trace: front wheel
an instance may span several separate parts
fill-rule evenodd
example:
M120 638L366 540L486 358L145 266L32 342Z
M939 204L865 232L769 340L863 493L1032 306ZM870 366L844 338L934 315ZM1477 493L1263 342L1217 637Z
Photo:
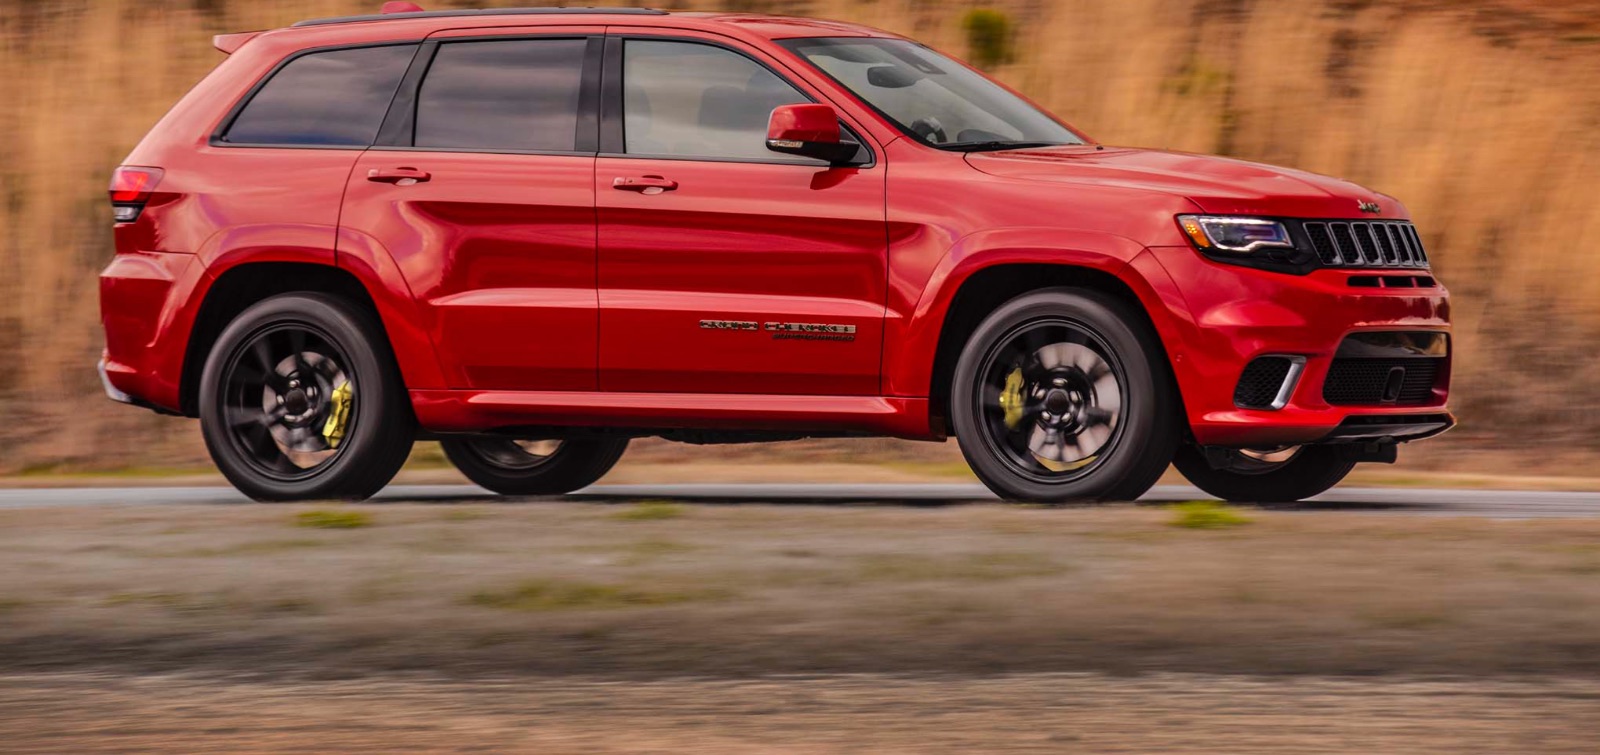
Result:
M1184 477L1207 494L1229 502L1288 503L1306 499L1327 491L1344 479L1357 463L1332 446L1302 446L1260 451L1233 451L1222 469L1215 468L1201 450L1193 445L1185 445L1175 456L1173 464Z
M1178 403L1161 346L1138 312L1117 299L1093 290L1049 289L1023 295L1001 306L977 327L963 349L952 384L951 421L964 454L976 475L993 491L1005 499L1047 503L1136 499L1151 487L1170 463L1179 436Z
M628 439L598 439L530 441L496 438L446 439L440 443L447 458L472 482L500 495L561 495L589 486L606 474L618 461L628 445Z

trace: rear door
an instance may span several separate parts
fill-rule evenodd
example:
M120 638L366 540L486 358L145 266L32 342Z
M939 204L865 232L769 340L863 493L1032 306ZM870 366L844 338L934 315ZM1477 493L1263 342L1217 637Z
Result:
M816 100L773 61L758 52L706 34L644 32L635 37L613 26L607 43L602 148L595 175L598 214L601 388L614 391L843 395L877 395L887 273L883 165L834 169L822 163L765 150L767 118L778 105Z
M594 390L596 386L596 300L593 176L597 140L600 28L541 28L535 33L445 33L427 41L380 133L380 144L363 154L349 179L341 225L344 232L366 234L395 260L420 307L452 387L489 390Z

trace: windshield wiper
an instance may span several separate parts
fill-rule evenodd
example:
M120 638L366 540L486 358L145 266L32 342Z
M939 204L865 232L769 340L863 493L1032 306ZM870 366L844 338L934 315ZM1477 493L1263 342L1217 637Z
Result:
M980 152L1058 146L1064 146L1072 143L1061 142L1010 140L989 140L985 141L960 142L938 145L939 148L953 151L970 152Z

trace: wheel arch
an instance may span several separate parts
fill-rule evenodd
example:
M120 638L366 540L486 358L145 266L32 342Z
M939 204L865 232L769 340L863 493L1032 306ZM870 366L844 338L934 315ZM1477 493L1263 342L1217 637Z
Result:
M1180 410L1184 401L1175 377L1176 369L1173 347L1166 334L1170 325L1157 320L1168 313L1156 308L1164 305L1155 291L1126 263L1101 267L1067 262L1001 260L975 267L957 281L939 326L937 343L931 358L929 392L929 411L936 435L948 435L949 410L955 365L967 340L985 317L1004 302L1033 291L1055 288L1078 288L1104 293L1124 303L1142 319L1142 324L1155 334Z
M436 383L438 371L430 346L427 354L417 354L396 339L396 323L386 318L367 285L354 273L332 265L313 262L258 261L237 264L220 271L211 270L213 278L198 309L185 351L180 380L179 396L181 412L190 417L198 416L199 384L207 357L224 329L240 314L253 305L270 297L288 293L313 292L337 296L372 312L385 329L384 335L397 361L404 384L409 388L428 387Z

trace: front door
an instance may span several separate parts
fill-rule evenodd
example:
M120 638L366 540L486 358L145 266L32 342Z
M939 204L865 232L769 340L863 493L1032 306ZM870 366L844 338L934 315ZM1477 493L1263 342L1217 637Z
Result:
M425 44L420 71L415 68L384 129L391 145L374 147L361 157L349 180L341 226L345 235L365 234L389 252L419 304L452 387L485 390L593 390L597 387L594 175L600 37L546 32L545 36L433 40Z
M779 105L813 100L779 75L773 62L712 38L613 37L607 40L602 149L594 175L598 216L600 388L608 391L839 395L878 395L881 343L886 294L886 235L883 166L839 168L765 150L768 114Z

